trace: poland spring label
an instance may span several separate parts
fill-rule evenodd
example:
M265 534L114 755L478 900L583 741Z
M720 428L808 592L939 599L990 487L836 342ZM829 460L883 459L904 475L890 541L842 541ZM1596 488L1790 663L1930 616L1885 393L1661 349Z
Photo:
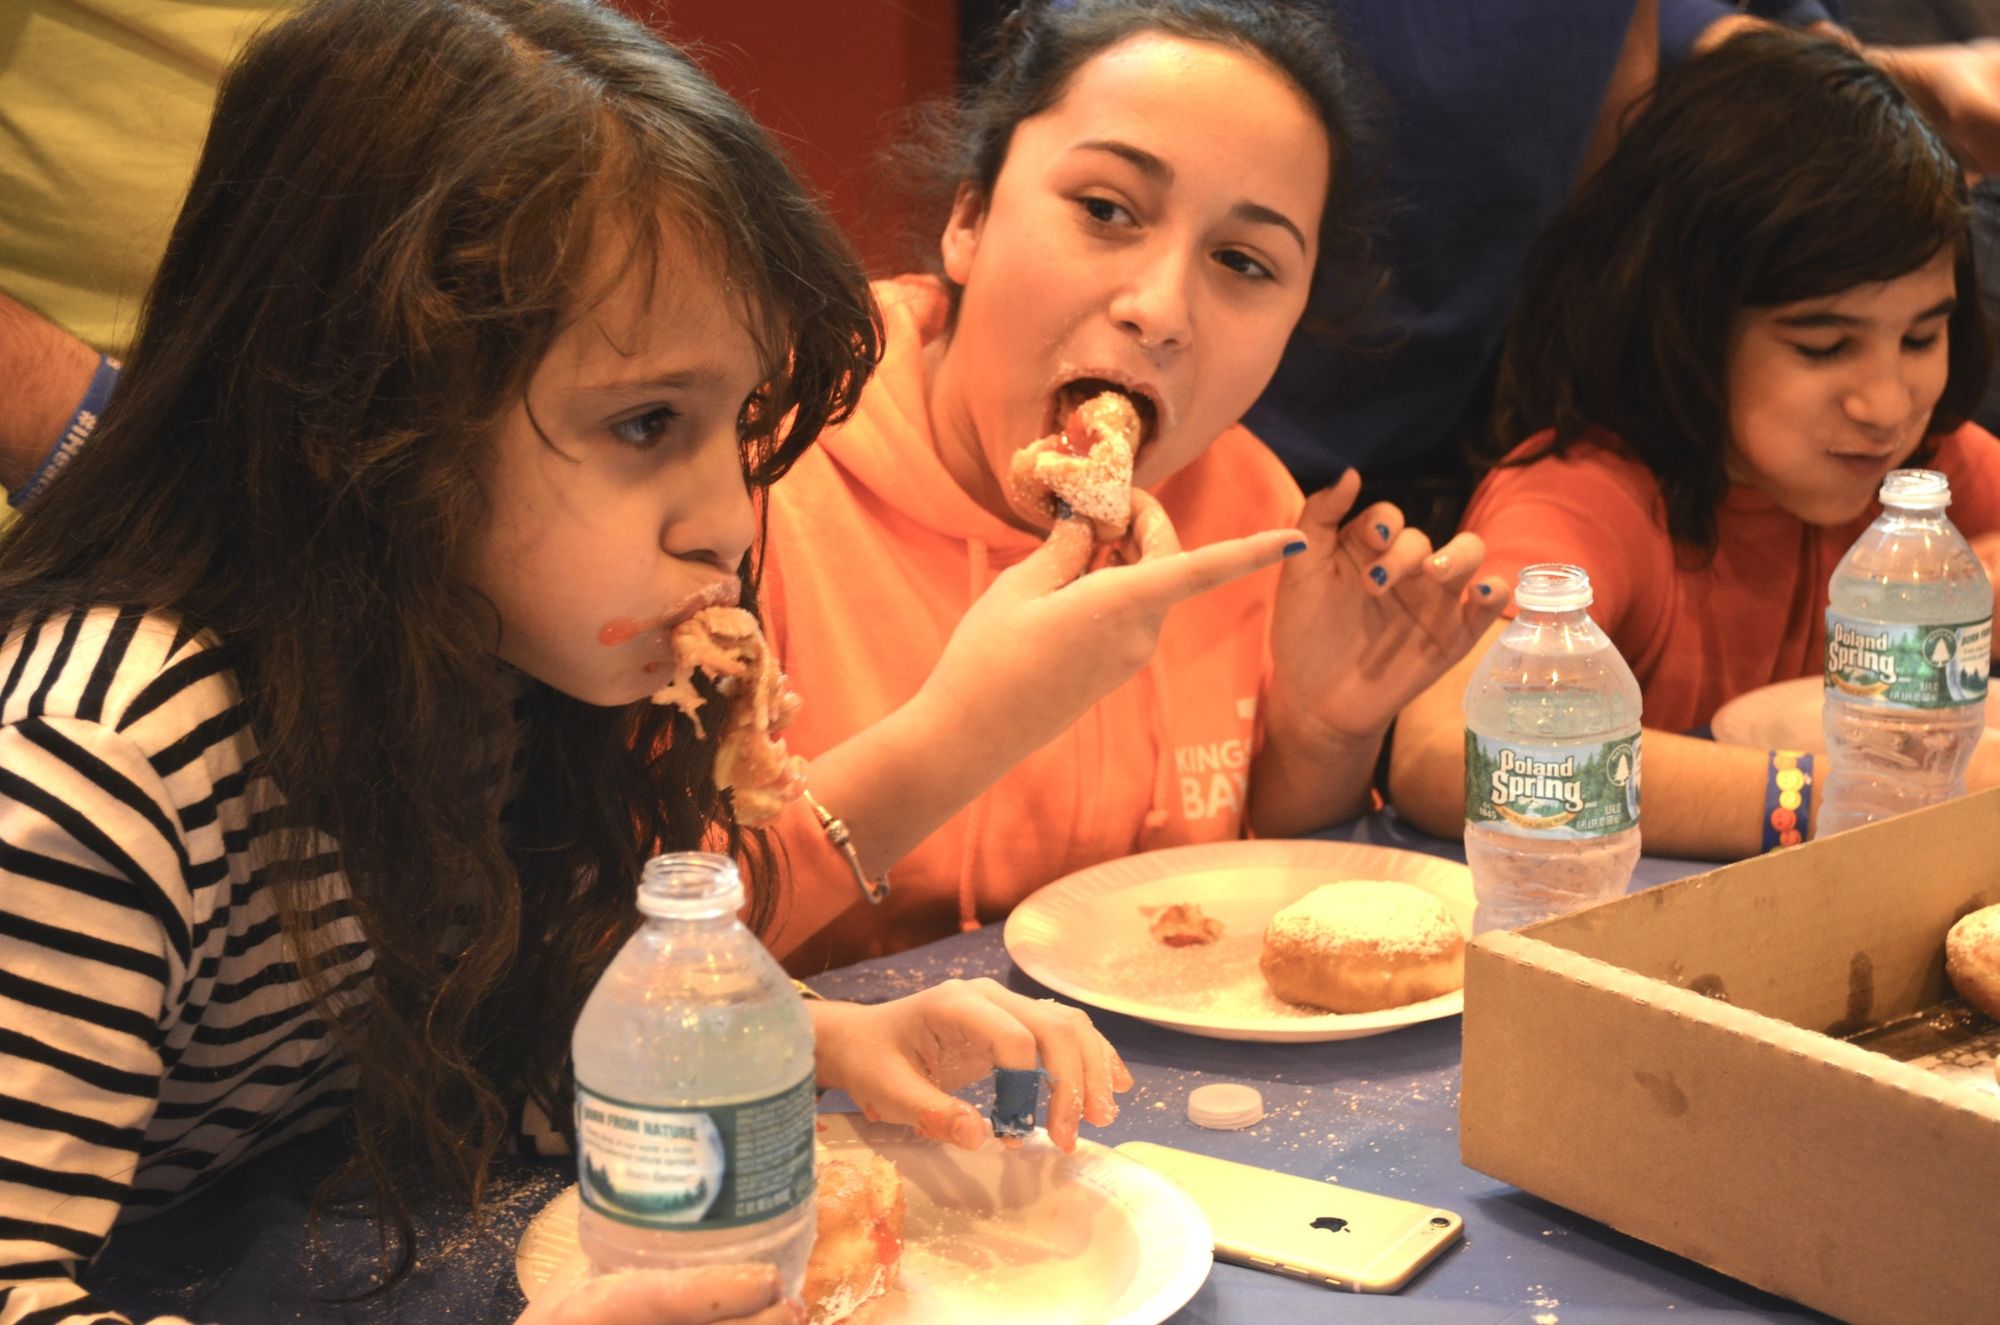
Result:
M1519 835L1563 839L1580 839L1605 836L1638 826L1640 792L1640 737L1638 731L1598 744L1539 745L1479 735L1466 729L1466 823Z
M1828 610L1824 677L1826 690L1850 701L1886 707L1936 709L1984 702L1990 662L1992 624L1991 617L1960 625L1920 625L1886 624L1842 617Z
M621 1222L644 1227L729 1228L780 1217L811 1198L814 1186L813 1147L816 1091L810 1074L793 1087L762 1099L696 1109L663 1109L611 1100L578 1083L576 1109L581 1198L593 1211Z

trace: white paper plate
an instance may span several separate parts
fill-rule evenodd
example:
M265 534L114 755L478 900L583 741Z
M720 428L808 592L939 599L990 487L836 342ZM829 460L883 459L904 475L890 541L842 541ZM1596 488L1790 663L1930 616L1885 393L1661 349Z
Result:
M1818 754L1826 751L1822 724L1823 680L1814 675L1760 687L1731 699L1717 709L1710 724L1714 739L1721 743L1763 749L1796 749ZM2000 712L1990 691L1986 706L1986 740L2000 739Z
M973 1153L916 1138L907 1128L866 1122L853 1114L822 1115L821 1143L831 1148L863 1146L893 1160L904 1178L907 1208L900 1286L846 1318L853 1325L1018 1325L1157 1325L1184 1305L1206 1279L1212 1260L1212 1234L1198 1207L1170 1181L1096 1143L1080 1139L1074 1155L1064 1155L1041 1133L1014 1151L996 1143ZM576 1223L580 1198L572 1185L533 1218L517 1251L517 1276L530 1299L578 1249Z
M1231 842L1164 849L1105 863L1066 876L1032 894L1006 921L1003 943L1018 967L1041 984L1091 1006L1212 1038L1261 1041L1323 1041L1372 1035L1462 1012L1462 992L1375 1013L1334 1015L1285 1003L1270 992L1257 965L1264 930L1272 914L1321 884L1354 879L1403 881L1435 893L1469 936L1475 906L1470 874L1464 865L1420 853L1344 842L1276 840ZM1213 944L1170 948L1153 939L1148 928L1159 906L1197 902L1205 914L1224 923L1223 936Z

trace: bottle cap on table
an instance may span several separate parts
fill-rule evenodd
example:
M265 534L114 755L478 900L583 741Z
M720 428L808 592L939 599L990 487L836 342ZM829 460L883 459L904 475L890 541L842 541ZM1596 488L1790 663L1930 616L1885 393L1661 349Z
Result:
M1222 1130L1240 1129L1251 1126L1262 1120L1265 1113L1260 1092L1252 1086L1235 1083L1213 1083L1195 1089L1189 1093L1187 1108L1189 1120L1201 1127Z

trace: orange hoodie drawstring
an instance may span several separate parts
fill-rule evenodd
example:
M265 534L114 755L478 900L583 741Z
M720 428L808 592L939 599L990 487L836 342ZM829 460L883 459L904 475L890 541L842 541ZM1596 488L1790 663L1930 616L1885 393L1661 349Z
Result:
M1173 731L1171 694L1158 649L1144 667L1151 686L1152 698L1150 712L1156 751L1151 805L1143 819L1144 830L1157 831L1168 822L1176 782L1171 735Z
M988 795L983 793L974 799L969 808L967 830L964 834L958 876L959 926L962 932L980 929L974 874L974 864L988 811ZM990 578L989 550L983 539L968 539L968 563L970 580L968 602L976 602L987 586Z

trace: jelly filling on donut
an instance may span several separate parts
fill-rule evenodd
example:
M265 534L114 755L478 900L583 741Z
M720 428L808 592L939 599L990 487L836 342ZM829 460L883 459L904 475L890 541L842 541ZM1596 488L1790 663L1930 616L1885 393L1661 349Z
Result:
M1100 394L1113 393L1124 396L1133 407L1140 422L1140 434L1135 451L1151 438L1155 429L1156 409L1151 399L1102 378L1082 377L1066 383L1056 390L1043 434L1055 433L1060 424L1058 448L1068 454L1078 456L1086 455L1095 441L1077 419L1076 412L1080 406Z

